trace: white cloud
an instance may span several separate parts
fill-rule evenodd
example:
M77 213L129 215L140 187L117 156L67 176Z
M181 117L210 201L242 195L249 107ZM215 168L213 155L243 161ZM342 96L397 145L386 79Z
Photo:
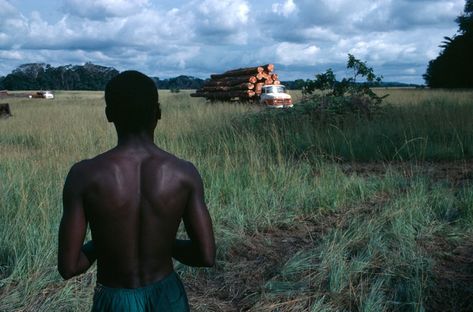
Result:
M65 0L64 3L63 10L69 14L91 19L100 19L108 17L120 17L129 16L137 13L149 6L149 0Z
M409 75L413 75L416 74L416 69L414 68L407 68L403 70L402 73Z
M198 11L201 13L200 16L206 18L206 23L213 24L214 26L228 28L233 28L247 23L250 10L249 4L245 1L237 0L204 0L198 7Z
M250 7L247 1L243 0L206 0L202 2L193 1L187 9L191 9L195 4L196 9L192 14L193 25L191 27L200 38L201 41L208 44L245 44L248 37L248 32L252 30L248 25L250 19L249 15L250 11Z
M332 30L326 27L313 26L305 29L302 29L301 32L305 39L312 40L317 40L338 41L340 38L340 36L332 31Z
M287 17L297 11L297 7L293 0L287 0L283 3L276 3L272 4L272 9L273 13Z
M353 2L354 1L338 0L322 0L321 2L323 3L325 7L326 7L331 11L338 11L344 7L345 7L351 3L349 2Z
M320 50L320 48L314 45L299 44L284 42L276 45L276 55L278 63L285 65L301 64L314 65L318 62L316 57Z
M15 60L21 60L23 57L22 53L21 53L18 51L0 51L0 58L4 59Z
M8 1L4 0L0 0L0 15L1 17L5 17L11 14L17 13L15 12L17 11L16 8Z
M416 49L414 43L405 43L393 42L389 40L391 37L379 36L381 37L373 38L356 38L353 40L348 40L344 42L344 50L351 54L355 55L358 58L382 62L390 61L398 59L412 59L415 57Z
M160 61L161 65L168 64L172 64L182 70L186 68L187 64L188 61L195 57L199 53L200 49L199 47L190 47L190 48L179 50L174 53L168 55Z

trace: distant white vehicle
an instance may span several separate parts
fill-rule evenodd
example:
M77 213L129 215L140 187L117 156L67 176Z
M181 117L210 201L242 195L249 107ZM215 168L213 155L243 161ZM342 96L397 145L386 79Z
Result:
M37 98L52 99L54 98L54 94L50 91L39 91L32 94L31 95L30 93L29 98Z
M286 93L286 89L284 85L266 85L262 87L262 92L260 98L260 103L266 105L267 107L278 108L284 108L293 107L292 99L290 95Z

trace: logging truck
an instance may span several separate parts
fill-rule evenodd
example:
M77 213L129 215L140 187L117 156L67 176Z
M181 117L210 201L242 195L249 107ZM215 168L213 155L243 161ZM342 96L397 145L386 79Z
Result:
M34 98L47 99L54 99L54 96L52 92L50 91L40 91L33 93L28 96L30 99Z
M197 97L204 97L208 100L213 101L234 101L260 103L269 107L279 108L288 107L292 107L292 100L290 95L286 93L285 87L280 83L278 75L272 71L275 69L273 63L261 66L236 69L227 71L222 74L212 74L210 79L206 81L202 88L197 90L190 96Z

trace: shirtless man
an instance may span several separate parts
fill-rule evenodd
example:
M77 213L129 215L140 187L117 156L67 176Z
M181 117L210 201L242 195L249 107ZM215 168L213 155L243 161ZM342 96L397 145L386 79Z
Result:
M211 221L204 199L202 180L196 168L190 163L182 160L158 148L153 141L154 131L161 114L156 86L150 78L136 71L126 71L115 77L107 84L105 92L107 121L114 122L119 142L116 147L89 160L83 160L72 167L66 179L63 194L63 214L59 230L58 271L65 280L85 272L97 258L97 285L94 295L93 311L188 311L189 307L183 286L173 268L172 257L189 266L210 267L214 265L215 245ZM189 240L176 240L176 234L182 218ZM92 240L83 245L88 223L90 225Z

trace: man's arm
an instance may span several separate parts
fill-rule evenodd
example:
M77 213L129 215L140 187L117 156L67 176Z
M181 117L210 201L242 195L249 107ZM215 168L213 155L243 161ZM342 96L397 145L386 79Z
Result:
M194 166L189 164L189 173L191 190L186 208L183 217L185 227L189 240L176 240L173 252L173 257L181 263L191 266L200 266L210 267L214 265L215 259L215 244L211 219L206 205L204 201L204 193L202 180L198 172Z
M63 191L63 214L60 225L59 232L58 263L58 271L65 280L85 272L92 264L96 258L92 241L82 246L85 237L87 224L81 195L84 185L83 179L79 169L80 164L76 164L71 169L66 179Z

